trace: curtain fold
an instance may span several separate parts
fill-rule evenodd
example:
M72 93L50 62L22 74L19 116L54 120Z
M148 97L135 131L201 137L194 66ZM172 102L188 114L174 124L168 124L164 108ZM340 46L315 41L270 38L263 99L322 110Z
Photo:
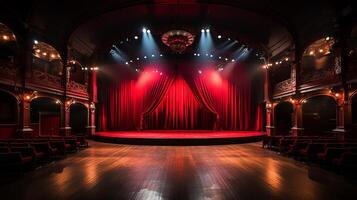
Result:
M254 102L251 81L241 66L232 66L231 70L217 71L215 67L206 66L201 68L197 67L184 65L168 71L159 71L155 69L148 68L143 71L132 76L122 76L115 81L101 80L99 100L100 102L98 119L100 131L121 130L154 129L211 129L234 130L262 130L262 112Z

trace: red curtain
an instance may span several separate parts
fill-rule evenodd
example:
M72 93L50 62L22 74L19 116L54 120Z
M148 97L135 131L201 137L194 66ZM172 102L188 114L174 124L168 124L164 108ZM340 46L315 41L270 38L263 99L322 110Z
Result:
M214 129L237 130L257 130L262 128L257 125L261 116L252 98L251 83L242 66L234 66L229 72L221 72L210 66L198 67L190 67L185 65L172 70L160 71L158 68L148 67L143 71L132 76L127 76L119 77L117 81L110 81L101 79L100 93L99 120L99 129L103 131L110 130L135 130L140 128L147 129Z

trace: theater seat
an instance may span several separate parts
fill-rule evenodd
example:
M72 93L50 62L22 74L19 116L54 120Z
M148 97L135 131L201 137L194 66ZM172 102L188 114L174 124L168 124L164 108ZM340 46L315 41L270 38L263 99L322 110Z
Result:
M12 171L23 170L29 168L32 164L32 158L30 157L24 157L18 152L11 152L7 153L0 153L0 168L1 170Z
M323 153L319 153L317 154L317 158L322 162L326 164L326 163L330 163L332 160L332 159L336 158L341 157L341 155L347 150L344 148L326 148L324 152Z
M355 171L357 168L357 153L346 152L344 153L343 153L341 157L333 159L333 163L334 167L335 167L340 170L351 172L351 171Z

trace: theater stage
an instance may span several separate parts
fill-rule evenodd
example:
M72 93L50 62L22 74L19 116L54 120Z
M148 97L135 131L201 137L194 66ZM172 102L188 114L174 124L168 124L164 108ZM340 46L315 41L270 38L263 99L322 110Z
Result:
M125 144L139 144L170 145L205 145L222 144L243 143L260 141L265 134L264 132L250 131L221 131L199 130L147 130L143 131L117 131L97 132L93 138L98 141L105 142Z

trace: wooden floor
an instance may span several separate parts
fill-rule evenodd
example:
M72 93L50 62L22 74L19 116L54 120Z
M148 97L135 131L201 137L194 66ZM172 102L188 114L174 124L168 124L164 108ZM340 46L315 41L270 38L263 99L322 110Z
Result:
M0 199L101 199L105 200L112 199L124 199L151 200L162 199L187 200L192 199L197 200L244 199L280 199L284 200L307 199L357 199L357 185L343 177L315 167L311 167L261 148L260 143L213 146L136 146L90 142L91 147L71 155L64 159L55 162L10 180L2 178L0 186Z

